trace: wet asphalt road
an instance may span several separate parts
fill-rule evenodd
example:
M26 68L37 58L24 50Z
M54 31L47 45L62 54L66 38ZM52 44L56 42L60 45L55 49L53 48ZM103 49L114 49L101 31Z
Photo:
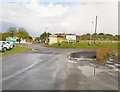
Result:
M27 52L17 54L8 56L2 58L2 82L3 90L118 90L118 79L117 72L112 72L112 73L105 68L107 67L102 67L101 69L97 68L95 68L93 64L88 61L83 61L77 62L71 59L69 59L68 54L71 53L84 51L89 52L94 51L96 50L87 50L81 49L83 50L77 49L64 49L48 48L42 47L39 45L27 45L26 47L34 48L34 50Z

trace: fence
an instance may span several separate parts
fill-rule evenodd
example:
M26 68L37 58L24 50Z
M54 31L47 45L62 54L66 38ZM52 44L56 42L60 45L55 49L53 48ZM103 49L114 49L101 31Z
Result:
M120 43L120 41L114 41L110 40L112 41L103 41L101 42L104 43ZM79 40L79 42L90 42L90 40ZM101 41L97 40L96 39L96 43L100 43ZM94 40L91 40L91 42L94 42Z

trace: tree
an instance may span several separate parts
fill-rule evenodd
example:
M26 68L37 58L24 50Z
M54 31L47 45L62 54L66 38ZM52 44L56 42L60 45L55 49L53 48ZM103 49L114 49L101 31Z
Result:
M32 37L30 36L27 38L30 40L32 40Z
M76 35L76 40L80 40L80 36L78 35Z
M2 41L2 33L0 33L0 41Z
M84 40L86 40L85 34L83 34L82 36L81 34L81 39Z
M106 34L106 39L109 40L113 40L114 38L115 37L111 34Z
M106 34L106 36L114 36L111 34Z
M21 38L24 39L29 39L30 36L29 35L27 31L23 28L19 28L18 32L16 34L17 37L21 39Z
M95 45L97 38L98 40L98 34L97 33L93 33L92 36L92 38L94 39L94 43Z
M8 38L9 36L9 34L7 33L2 33L2 41L5 41L7 36Z
M91 34L89 33L85 34L84 34L79 37L80 38L82 39L80 40L90 40L90 38Z
M101 42L101 44L104 38L105 40L105 34L104 33L100 33L97 35Z
M2 33L0 33L0 41L2 41Z
M89 40L90 40L90 35L91 37L90 33L87 33L86 35L86 39Z
M74 35L76 34L68 33L70 34L65 34L68 35Z
M120 41L120 35L115 35L114 38L114 40L116 40Z
M44 32L44 33L40 35L40 39L45 40L46 40L46 38L50 37L48 36L52 34L48 32L49 33Z
M106 34L102 33L99 33L98 35L102 35L102 36Z
M55 35L63 37L65 40L66 38L66 34L64 33L56 33Z
M14 37L14 36L17 32L16 28L14 27L10 27L7 31L6 33L10 34L9 35L9 36Z

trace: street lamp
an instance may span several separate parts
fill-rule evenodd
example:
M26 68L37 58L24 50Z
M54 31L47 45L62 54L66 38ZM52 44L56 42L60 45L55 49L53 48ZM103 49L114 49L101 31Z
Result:
M94 30L94 22L92 20L92 30Z
M90 36L90 42L89 46L91 46L91 33Z
M46 38L46 43L48 46L48 36L47 29L49 28L45 28L46 30L47 37Z
M89 44L91 47L91 42L92 36L90 33L90 44ZM92 24L91 31L94 23L92 20Z

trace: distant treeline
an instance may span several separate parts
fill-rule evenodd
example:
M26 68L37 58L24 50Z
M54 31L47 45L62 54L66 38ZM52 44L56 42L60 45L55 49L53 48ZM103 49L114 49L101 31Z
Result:
M120 39L120 35L116 35L101 33L97 33L99 34L95 33L94 34L86 33L88 34L78 35L76 36L77 40L95 40L93 39L104 41L112 41L110 40L115 41L119 41ZM4 33L0 33L0 40L6 40L6 37L17 37L21 39L21 38L25 39L32 40L32 38L27 31L23 28L18 28L18 29L17 31L16 27L11 27ZM45 32L41 34L40 37L36 37L36 40L43 40L44 41L48 38L50 37L48 36L52 34L50 33ZM59 33L55 34L55 35L63 37L63 39L66 39L66 35L76 35L74 34L68 34L62 33Z
M16 27L11 27L4 33L0 33L0 40L1 40L5 41L6 39L6 37L18 37L20 40L21 38L24 39L30 40L31 39L32 41L32 38L29 34L24 28L19 28L17 31Z
M108 34L101 33L97 34L98 33L94 34L96 33L92 34L87 33L89 34L85 34L78 36L77 35L77 40L91 40L89 39L93 40L95 38L97 40L105 40L112 41L110 40L116 41L120 40L120 35L116 35Z
M76 36L76 39L79 40L90 40L91 39L92 40L97 39L95 40L99 40L112 41L110 40L116 41L120 40L120 35L114 35L110 34L100 33L96 34L98 33L94 34L96 33L92 34L88 33L87 34L79 35ZM47 39L50 34L51 36L51 33L48 33L44 32L44 33L40 35L40 37L35 38L40 40L41 38L41 40L44 39L45 41L46 37ZM63 37L65 39L66 39L66 35L76 35L74 34L69 34L61 33L57 33L59 34L55 34L55 35Z

